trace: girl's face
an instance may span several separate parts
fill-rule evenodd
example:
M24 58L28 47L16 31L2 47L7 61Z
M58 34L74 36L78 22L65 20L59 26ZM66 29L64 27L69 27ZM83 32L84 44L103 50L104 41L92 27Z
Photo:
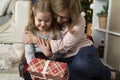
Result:
M58 13L54 13L54 18L56 18L57 23L60 24L64 23L70 20L70 16L68 8L67 8L62 11Z
M35 16L35 26L39 29L37 30L44 31L49 30L52 20L52 15L50 13L46 12L37 12Z

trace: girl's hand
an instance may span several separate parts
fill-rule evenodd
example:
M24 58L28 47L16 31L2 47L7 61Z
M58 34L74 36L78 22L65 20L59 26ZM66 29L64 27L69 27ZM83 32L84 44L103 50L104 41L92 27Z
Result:
M46 57L51 57L52 55L51 50L50 52L50 47L49 42L42 39L38 41L37 44L43 53Z
M36 43L39 41L39 37L38 39L33 33L29 31L25 31L25 32L23 36L23 43L27 44Z

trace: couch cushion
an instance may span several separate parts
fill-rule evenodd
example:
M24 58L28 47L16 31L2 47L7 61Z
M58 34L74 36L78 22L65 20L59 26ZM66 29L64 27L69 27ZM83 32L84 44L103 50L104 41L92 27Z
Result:
M3 16L10 2L10 0L1 0L0 3L0 16Z
M20 61L24 51L24 45L20 43L14 43L12 44L0 44L0 50L1 48L0 53L0 70L3 69L11 69L12 68L12 64L15 64Z
M9 43L22 42L23 37L24 29L28 22L29 10L31 1L29 0L17 0L15 4L15 8L13 12L12 10L13 15L12 16L12 21L9 28L8 28L2 32L0 32L0 43Z

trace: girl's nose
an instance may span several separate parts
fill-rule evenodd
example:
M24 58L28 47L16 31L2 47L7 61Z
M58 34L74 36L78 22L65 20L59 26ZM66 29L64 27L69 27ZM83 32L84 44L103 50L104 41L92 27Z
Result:
M43 27L45 25L45 21L42 21L41 24Z

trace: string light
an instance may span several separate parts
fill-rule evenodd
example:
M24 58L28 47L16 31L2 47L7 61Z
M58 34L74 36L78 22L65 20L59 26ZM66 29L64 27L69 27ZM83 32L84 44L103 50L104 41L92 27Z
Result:
M91 5L90 3L90 8L93 9L94 9L94 3L92 3Z

